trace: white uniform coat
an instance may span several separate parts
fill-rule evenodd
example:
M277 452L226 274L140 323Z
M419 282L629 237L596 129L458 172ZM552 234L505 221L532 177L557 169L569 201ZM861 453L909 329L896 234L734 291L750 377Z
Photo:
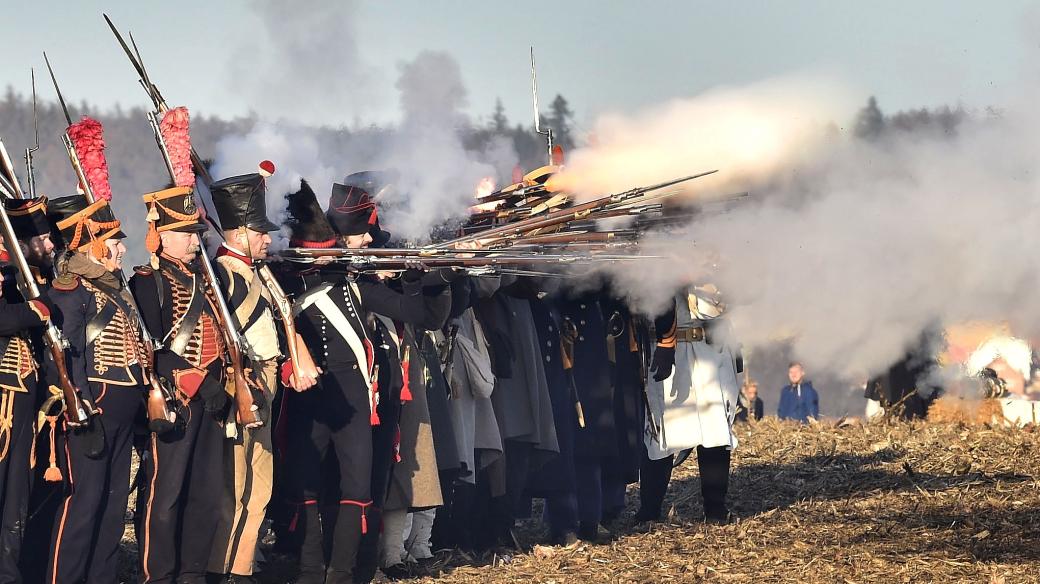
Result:
M735 449L737 441L731 430L740 387L737 376L733 352L716 338L713 343L680 341L675 346L675 364L671 376L661 382L654 381L651 373L647 385L649 410L659 429L659 436L656 440L651 434L649 420L645 426L644 437L650 459L657 460L687 449L703 446L707 448L723 446ZM682 328L702 326L721 315L722 307L704 294L696 295L678 295L675 300L677 327Z

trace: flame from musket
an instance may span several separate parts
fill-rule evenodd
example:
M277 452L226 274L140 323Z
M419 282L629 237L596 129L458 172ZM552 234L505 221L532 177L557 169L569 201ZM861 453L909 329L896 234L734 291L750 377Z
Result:
M478 184L475 189L475 198L479 200L488 196L494 192L496 187L494 179L490 176L485 176ZM490 202L477 204L470 208L470 212L479 212L495 210L504 202L499 200Z

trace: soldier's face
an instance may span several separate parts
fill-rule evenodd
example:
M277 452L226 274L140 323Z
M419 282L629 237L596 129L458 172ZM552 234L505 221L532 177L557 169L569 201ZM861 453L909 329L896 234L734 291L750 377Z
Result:
M122 261L127 249L121 239L109 239L105 241L108 251L108 256L103 263L108 271L116 271L122 269Z
M54 245L49 234L45 234L32 237L28 242L26 252L26 258L29 263L39 266L48 266L52 264L53 260Z
M268 233L255 231L251 229L246 229L246 237L251 257L255 259L263 259L267 257L267 250L272 241L271 237Z
M355 235L346 235L342 237L347 248L356 249L366 248L373 240L371 235L367 232Z
M753 385L750 385L745 388L745 393L748 399L753 400L757 397L757 386Z
M165 255L186 263L192 261L200 250L201 246L197 233L191 232L167 231L160 233L162 245L162 251Z

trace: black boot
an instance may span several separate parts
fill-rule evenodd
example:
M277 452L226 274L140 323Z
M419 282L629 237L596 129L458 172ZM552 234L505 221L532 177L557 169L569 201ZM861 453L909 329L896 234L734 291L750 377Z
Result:
M730 450L725 446L710 448L698 447L698 460L701 479L701 487L706 521L714 523L724 523L728 521L729 514L726 502L726 496L728 489L729 471L731 456Z
M352 584L356 582L366 582L372 578L362 579L358 572L359 579L355 579L356 568L358 564L358 550L361 545L362 538L372 534L370 507L364 509L358 505L344 503L339 506L339 513L336 520L336 526L332 538L332 553L329 558L329 571L326 577L326 584ZM379 531L377 527L374 531L378 537Z
M640 507L635 517L636 522L657 521L661 518L663 504L673 467L673 455L657 460L651 460L644 454L640 468Z
M325 569L324 552L322 536L322 524L317 505L313 504L299 505L295 523L290 529L298 536L300 542L299 571L295 584L323 584L325 580Z

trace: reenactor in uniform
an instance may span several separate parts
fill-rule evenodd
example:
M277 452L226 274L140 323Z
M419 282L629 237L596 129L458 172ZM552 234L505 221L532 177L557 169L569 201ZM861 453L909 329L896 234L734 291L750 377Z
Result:
M0 582L22 582L19 561L33 475L30 461L35 433L36 408L40 386L39 348L32 345L30 332L42 329L50 319L50 311L45 300L25 300L16 287L16 273L6 265L3 269L3 294L0 300L0 550ZM49 266L53 247L50 237L51 229L46 216L46 198L40 197L33 199L7 199L4 204L19 242L3 242L5 246L20 245L30 264ZM0 253L0 262L8 263L9 252L4 248Z
M268 233L279 229L266 215L266 190L264 176L258 172L225 179L212 184L209 189L226 239L217 252L216 265L232 315L245 343L246 355L264 391L267 403L272 403L277 387L277 368L280 355L279 334L273 311L271 296L256 270L257 263L266 259L271 238ZM251 582L257 538L272 493L273 481L273 455L271 426L266 424L255 428L242 428L237 437L226 442L225 464L226 499L210 562L210 572L228 575L228 581Z
M223 432L221 424L227 415L228 397L224 387L226 352L224 334L219 328L214 304L197 261L201 248L199 233L205 231L190 187L175 187L143 196L149 211L149 236L152 265L137 268L129 283L146 325L156 342L155 371L173 385L186 410L181 424L162 434L153 432L140 469L144 478L137 501L143 506L136 529L140 552L140 582L204 582L220 513L223 466Z
M654 319L657 341L652 360L652 379L647 388L648 407L645 438L647 453L640 472L640 492L641 506L636 516L639 521L659 520L675 454L696 448L705 517L708 522L724 522L728 520L726 500L731 452L738 444L732 429L739 389L737 360L729 346L722 318L725 308L714 285L694 286L678 294L668 311ZM649 431L653 423L657 432Z
M353 583L362 536L378 537L381 522L378 504L374 502L373 433L382 423L392 424L393 388L401 389L401 364L386 360L392 344L384 325L367 314L372 311L407 322L419 322L424 314L420 270L412 267L403 278L403 293L396 293L377 281L329 271L302 275L308 288L296 301L297 326L323 372L315 388L287 396L287 431L288 489L296 507L291 529L302 532L299 583ZM341 235L347 247L360 248L370 244L374 205L365 193L336 184L329 219L322 213L311 188L303 182L300 191L289 196L289 225L294 246L337 247ZM329 467L322 462L331 447L334 453L340 479L334 489L325 489ZM332 526L330 553L327 560L323 547L323 526ZM323 500L318 496L331 490L336 494Z
M126 249L122 241L125 236L107 201L102 198L90 205L82 194L51 200L48 213L61 235L62 252L57 262L57 276L48 294L55 307L55 320L70 345L66 352L69 377L84 396L98 408L99 418L94 421L104 428L104 445L100 453L93 452L86 438L73 430L66 432L62 468L67 491L56 519L46 582L113 582L118 580L119 554L129 493L131 457L134 425L143 403L145 381L143 367L151 358L141 340L138 317L131 298L119 274Z

